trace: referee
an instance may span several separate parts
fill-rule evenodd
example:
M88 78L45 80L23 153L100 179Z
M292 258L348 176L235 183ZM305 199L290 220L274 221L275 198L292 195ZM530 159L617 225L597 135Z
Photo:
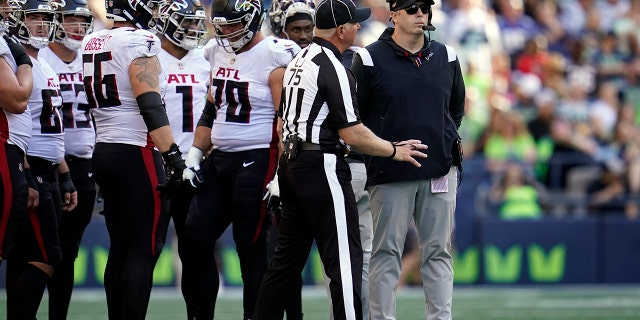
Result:
M343 155L347 149L343 142L365 154L387 157L421 166L414 157L426 158L425 154L416 150L428 148L416 139L393 143L380 139L360 123L355 98L355 80L350 71L341 63L341 53L352 45L361 22L370 16L370 8L357 8L352 0L323 0L316 9L316 24L313 42L296 55L285 72L280 114L284 121L283 132L285 149L279 163L279 184L283 211L276 250L260 288L254 319L281 319L288 292L306 263L313 241L316 241L326 274L331 280L330 288L334 319L362 319L362 308L360 298L363 253L360 240L358 214L354 194L350 183L351 173Z

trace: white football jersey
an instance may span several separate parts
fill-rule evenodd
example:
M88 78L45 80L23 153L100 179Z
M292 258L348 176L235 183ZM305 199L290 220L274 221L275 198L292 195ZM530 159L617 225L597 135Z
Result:
M261 41L248 51L237 54L229 53L215 42L212 46L205 48L205 56L211 65L211 93L218 108L212 129L211 136L212 143L223 151L241 151L262 148L268 148L271 143L277 141L276 124L276 114L273 100L268 82L269 75L276 68L286 66L301 48L292 41L269 36Z
M130 65L135 58L156 56L160 50L160 39L146 30L124 27L114 29L97 31L85 36L82 46L83 70L86 95L95 121L97 135L96 142L129 144L139 146L146 146L152 143L148 135L148 129L140 113L136 98L133 94L128 72ZM166 75L160 74L160 89L163 96L166 88Z
M6 142L17 146L26 153L29 142L31 138L31 117L29 108L27 106L27 110L21 114L13 114L3 110L0 114L0 143ZM12 69L15 73L17 70L17 66L5 40L0 36L0 54Z
M51 67L58 76L63 103L62 108L63 125L65 133L65 152L70 155L82 158L91 158L95 143L95 131L93 127L93 123L84 87L82 71L82 57L79 50L74 60L69 63L63 61L48 47L39 51L39 56L47 61Z
M204 57L204 49L192 49L182 59L178 59L165 51L161 50L158 56L163 66L163 69L167 75L167 90L164 99L169 120L175 142L179 147L184 158L193 142L194 132L203 110L206 99L207 90L209 85L210 66Z
M42 57L38 57L38 59L31 58L33 65L33 89L28 104L31 111L32 125L32 137L27 150L28 155L41 158L56 163L62 162L64 155L64 128L62 124L61 110L62 106L62 99L57 75Z

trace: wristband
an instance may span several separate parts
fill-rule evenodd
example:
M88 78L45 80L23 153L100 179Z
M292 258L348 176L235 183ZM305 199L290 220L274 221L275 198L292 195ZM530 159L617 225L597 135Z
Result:
M397 149L396 151L396 147L397 148L395 144L392 142L390 142L393 148L393 152L389 158L392 159L395 157Z

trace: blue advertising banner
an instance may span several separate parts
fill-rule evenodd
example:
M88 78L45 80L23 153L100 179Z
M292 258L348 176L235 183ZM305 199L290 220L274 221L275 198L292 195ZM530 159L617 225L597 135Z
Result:
M596 219L567 219L561 220L548 218L540 220L529 220L507 221L496 219L486 219L481 223L482 252L484 276L480 282L494 284L531 284L554 283L594 283L598 281L598 263L599 259L598 244L598 225Z

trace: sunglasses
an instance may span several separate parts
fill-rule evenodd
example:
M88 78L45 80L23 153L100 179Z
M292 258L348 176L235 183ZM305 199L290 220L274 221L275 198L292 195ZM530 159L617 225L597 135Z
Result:
M409 14L412 15L417 13L418 11L419 8L423 14L427 14L429 12L430 8L430 6L426 4L421 4L419 5L414 3L410 6L403 9Z

